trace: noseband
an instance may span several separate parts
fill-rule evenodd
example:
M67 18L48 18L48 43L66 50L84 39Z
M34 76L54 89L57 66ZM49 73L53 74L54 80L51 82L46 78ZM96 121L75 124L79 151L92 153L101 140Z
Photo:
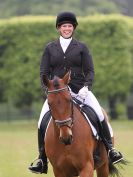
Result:
M55 123L59 128L63 126L67 126L67 127L71 128L73 124L73 120L70 116L70 118L60 121L61 120L55 120L54 118Z
M70 117L64 120L57 120L53 118L55 122L55 123L59 128L63 126L66 126L70 128L73 126L73 102L71 99L71 108L72 112ZM67 86L62 88L49 91L47 91L47 94L55 93L55 94L65 90L67 89L68 91L68 87Z

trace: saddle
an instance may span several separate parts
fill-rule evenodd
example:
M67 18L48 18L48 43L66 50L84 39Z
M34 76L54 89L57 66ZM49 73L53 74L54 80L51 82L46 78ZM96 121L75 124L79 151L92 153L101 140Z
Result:
M93 135L94 135L96 139L99 139L100 131L100 122L98 117L96 113L93 108L83 103L77 99L75 98L73 98L73 101L77 108L81 110L80 111L84 116L84 117L90 125L92 129L93 133ZM96 133L94 133L93 127L96 131Z

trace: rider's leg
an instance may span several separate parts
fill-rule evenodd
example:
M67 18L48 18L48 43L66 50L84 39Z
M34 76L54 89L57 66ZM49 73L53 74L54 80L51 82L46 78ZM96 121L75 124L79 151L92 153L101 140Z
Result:
M99 119L101 123L101 130L103 138L103 141L105 145L108 152L108 154L112 162L112 163L116 163L122 160L123 158L120 152L117 152L113 147L112 139L111 136L112 132L110 132L111 128L109 128L109 127L102 111L102 109L99 103L96 98L91 91L88 91L88 95L84 101L84 103L88 105L93 108L96 113L97 114Z
M38 123L38 147L39 153L38 160L37 158L34 162L36 161L36 164L35 165L32 163L29 168L32 172L37 173L45 173L47 174L48 167L47 163L47 159L44 146L44 135L41 130L40 128L41 124L43 118L46 113L47 112L49 111L49 107L47 101L48 100L46 100L42 108L42 109Z
M41 123L44 116L49 110L48 100L46 99L43 105L40 115L38 123L38 127L40 130Z

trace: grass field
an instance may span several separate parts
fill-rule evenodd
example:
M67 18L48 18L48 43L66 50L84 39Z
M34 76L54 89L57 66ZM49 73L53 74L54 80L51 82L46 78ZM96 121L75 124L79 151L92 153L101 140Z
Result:
M33 121L26 122L22 122L18 121L20 122L14 122L6 123L4 122L0 123L0 177L34 177L45 176L41 175L30 173L27 168L32 160L37 156L37 133L36 135L37 122ZM115 142L116 146L119 150L123 152L124 156L131 162L128 166L126 166L124 170L120 170L124 177L133 177L133 121L121 120L123 121L112 121L111 123L115 133ZM49 177L54 177L51 166L50 165L48 174L49 175L44 175Z

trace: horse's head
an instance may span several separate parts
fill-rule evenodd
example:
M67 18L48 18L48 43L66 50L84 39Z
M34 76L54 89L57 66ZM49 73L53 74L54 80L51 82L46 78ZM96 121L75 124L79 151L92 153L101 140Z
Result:
M44 75L44 82L48 89L48 102L55 125L59 128L59 138L63 144L68 145L72 143L73 136L72 135L73 116L73 105L70 93L67 85L68 85L70 78L70 72L68 72L61 80L60 78L55 76L53 80L48 80Z

